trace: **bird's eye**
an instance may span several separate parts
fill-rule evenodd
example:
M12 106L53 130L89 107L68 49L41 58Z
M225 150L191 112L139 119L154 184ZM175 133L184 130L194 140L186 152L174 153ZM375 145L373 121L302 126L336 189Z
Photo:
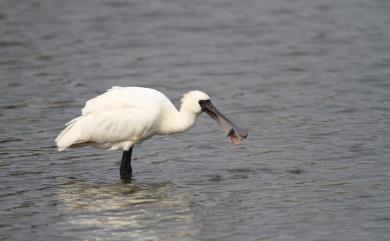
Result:
M206 100L199 100L199 103L200 105L205 104Z
M209 99L207 100L199 100L199 104L202 109L203 110L212 103L210 101Z
M208 99L206 100L199 100L199 105L202 107L206 106L209 102L210 104L210 100Z

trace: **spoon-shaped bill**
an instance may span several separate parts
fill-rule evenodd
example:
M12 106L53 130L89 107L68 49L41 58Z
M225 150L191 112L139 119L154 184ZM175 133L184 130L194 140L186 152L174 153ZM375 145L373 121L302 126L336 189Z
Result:
M229 137L232 144L238 145L241 143L241 139L243 139L247 137L248 136L248 132L244 129L238 126L231 121L221 113L221 112L217 110L210 100L200 100L199 103L203 111L205 112L219 124L222 128L228 137Z

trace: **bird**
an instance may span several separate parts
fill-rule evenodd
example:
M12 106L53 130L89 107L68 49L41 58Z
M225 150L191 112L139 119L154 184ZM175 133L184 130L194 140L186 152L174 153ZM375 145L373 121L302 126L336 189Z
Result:
M165 94L159 91L154 89L142 87L126 87L114 86L102 94L87 101L81 111L81 115L66 123L64 128L56 138L55 142L60 152L68 148L75 148L89 146L96 148L111 150L123 150L120 168L120 178L123 180L129 180L132 176L132 171L131 160L133 147L155 135L170 135L184 132L190 129L194 124L201 113L205 112L220 125L232 144L239 145L248 135L247 130L236 125L226 117L215 107L206 93L198 90L186 92L182 97L179 111Z

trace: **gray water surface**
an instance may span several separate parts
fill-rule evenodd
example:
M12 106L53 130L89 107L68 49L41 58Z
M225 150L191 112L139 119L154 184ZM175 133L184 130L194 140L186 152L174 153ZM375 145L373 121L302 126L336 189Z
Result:
M169 0L65 0L1 0L0 5L0 240L344 240L390 240L390 1L382 0L193 0L189 1ZM199 88L208 93L217 107L229 117L249 129L250 135L240 147L232 146L218 127L208 116L202 115L191 130L181 135L155 137L134 148L134 179L132 183L121 183L118 172L121 153L84 148L58 153L53 141L66 122L78 115L86 100L99 94L114 85L151 87L164 92L178 107L182 93Z

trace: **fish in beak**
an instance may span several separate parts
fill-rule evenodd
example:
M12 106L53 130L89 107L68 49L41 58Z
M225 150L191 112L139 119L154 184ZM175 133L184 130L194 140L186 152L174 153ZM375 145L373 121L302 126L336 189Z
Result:
M246 138L248 136L248 132L244 129L238 126L231 121L226 117L219 111L217 110L210 100L200 100L199 103L201 107L202 111L206 113L218 123L226 134L230 139L231 143L235 145L239 145L240 144L242 139Z

